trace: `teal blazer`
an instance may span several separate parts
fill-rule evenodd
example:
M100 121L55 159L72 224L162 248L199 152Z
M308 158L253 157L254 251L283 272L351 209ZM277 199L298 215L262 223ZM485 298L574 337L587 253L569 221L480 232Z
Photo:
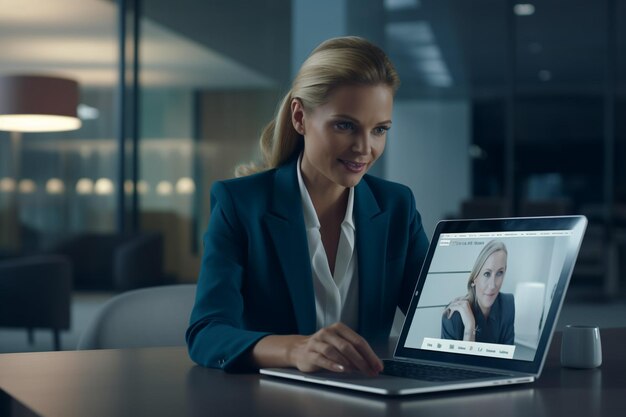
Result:
M269 334L313 334L316 330L316 315L313 282L300 193L297 182L297 157L281 167L250 176L215 183L211 190L211 217L204 239L204 251L195 302L186 335L190 358L200 365L232 371L251 370L245 356L258 340ZM358 262L359 296L359 328L355 330L372 343L388 338L397 305L406 313L428 245L412 193L408 187L366 175L355 188L354 213Z

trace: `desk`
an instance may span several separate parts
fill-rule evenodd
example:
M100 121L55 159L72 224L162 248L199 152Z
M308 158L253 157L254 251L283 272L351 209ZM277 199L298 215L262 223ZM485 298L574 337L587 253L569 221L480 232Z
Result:
M626 403L626 329L602 329L601 334L605 361L601 368L593 370L573 370L561 368L559 364L560 335L556 334L542 378L532 384L395 398L387 398L277 380L256 374L234 375L196 366L189 360L185 348L160 348L125 350L79 351L11 354L0 355L0 388L32 410L34 414L21 407L18 416L74 417L211 416L377 416L452 416L483 412L490 416L623 416Z

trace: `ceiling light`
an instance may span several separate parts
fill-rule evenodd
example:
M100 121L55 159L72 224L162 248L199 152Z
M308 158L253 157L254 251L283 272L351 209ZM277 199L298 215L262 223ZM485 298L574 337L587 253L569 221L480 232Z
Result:
M527 3L523 3L521 4L516 4L513 9L515 14L518 16L528 16L533 15L535 11L535 7L533 4Z
M387 37L393 42L403 42L406 44L430 44L434 43L434 36L431 28L428 22L422 21L415 21L411 22L395 22L387 24L385 28Z
M156 190L157 194L164 196L167 195L171 195L173 191L173 187L171 182L167 181L162 181L157 184Z
M192 178L186 177L182 177L177 181L176 186L176 192L179 194L191 194L196 191L195 190L195 183Z
M77 181L76 186L76 192L79 194L83 195L92 194L94 189L94 184L92 180L88 178L82 178Z
M133 192L134 188L134 182L131 180L125 180L124 183L124 190L126 194L130 194Z
M431 59L427 60L418 61L417 65L420 70L425 73L445 74L449 74L446 64L440 59Z
M434 73L430 74L426 74L426 79L431 86L438 87L451 87L453 83L452 77L448 74L442 73Z
M114 186L113 181L107 178L101 178L96 181L94 186L94 190L97 195L109 195L113 194L114 188Z
M0 192L4 192L9 193L14 192L16 188L16 183L15 179L9 177L5 177L1 179L0 180Z
M385 9L392 11L396 10L414 8L418 8L421 4L421 0L385 0L384 5Z
M430 59L441 59L442 55L440 50L438 46L433 44L434 45L422 45L409 49L408 53L413 57L419 60Z
M146 194L149 190L149 184L144 180L139 180L136 187L138 194ZM125 180L124 183L124 189L126 194L132 194L135 188L135 183L131 180Z
M57 178L50 178L46 183L45 189L48 194L55 195L61 194L65 191L65 187L64 183L61 179Z
M36 191L36 185L34 181L30 179L23 179L19 181L18 185L18 189L20 193L25 194L30 194Z
M453 85L453 80L445 62L441 59L427 59L416 62L415 66L423 75L424 79L432 86L437 87L449 87Z
M20 75L16 76L0 76L0 130L16 132L46 132L76 130L81 127L81 122L77 115L77 109L79 92L77 82L69 79L44 76L31 76Z
M98 119L100 114L98 109L81 103L81 104L78 105L77 109L77 113L80 119L85 120L93 120Z
M144 180L139 180L137 184L137 190L139 194L146 194L149 192L150 188L150 186L148 182Z

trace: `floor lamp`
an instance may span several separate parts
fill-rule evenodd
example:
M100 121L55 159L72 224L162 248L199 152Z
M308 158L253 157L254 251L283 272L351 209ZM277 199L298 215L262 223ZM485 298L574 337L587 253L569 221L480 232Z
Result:
M81 127L81 122L77 115L77 109L79 97L78 83L73 80L57 77L34 75L5 75L0 77L0 131L10 131L13 166L13 176L17 185L21 175L20 159L21 155L21 140L23 132L53 132L75 130ZM11 236L8 240L16 247L20 247L19 219L17 191L9 205L9 215L0 217L0 224L5 223L2 228ZM3 236L2 240L7 241L7 236Z

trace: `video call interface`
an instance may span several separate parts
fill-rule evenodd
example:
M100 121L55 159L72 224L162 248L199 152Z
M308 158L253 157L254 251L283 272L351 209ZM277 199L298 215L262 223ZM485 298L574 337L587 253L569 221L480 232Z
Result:
M529 231L441 234L403 347L467 355L474 355L499 358L533 361L560 276L563 269L572 230L547 230L543 231Z

